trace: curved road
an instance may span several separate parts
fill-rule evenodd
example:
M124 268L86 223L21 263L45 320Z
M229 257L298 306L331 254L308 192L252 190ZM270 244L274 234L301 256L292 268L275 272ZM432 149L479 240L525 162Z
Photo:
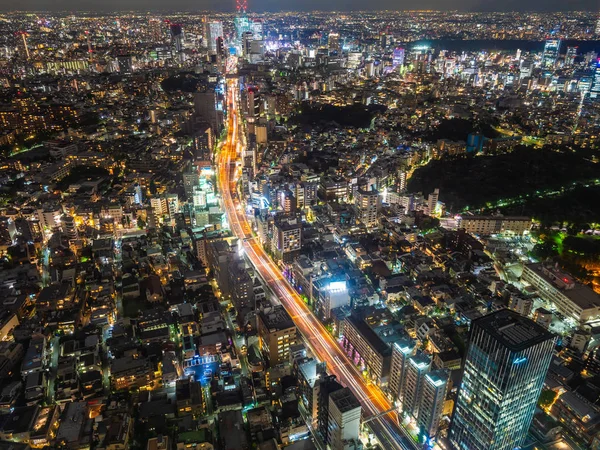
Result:
M359 372L349 361L342 349L321 323L312 313L296 292L290 285L253 235L243 208L236 196L231 195L235 191L242 145L239 139L239 123L237 102L238 90L238 83L236 79L228 79L228 129L227 138L217 158L217 166L218 186L231 230L243 243L243 247L249 259L273 292L274 292L290 315L315 356L320 360L326 362L328 371L336 375L339 381L350 388L362 404L364 418L383 413L392 408L391 402L383 394L380 389L372 385L367 385ZM398 425L398 416L394 411L370 421L369 426L383 445L395 449L411 449L418 448Z

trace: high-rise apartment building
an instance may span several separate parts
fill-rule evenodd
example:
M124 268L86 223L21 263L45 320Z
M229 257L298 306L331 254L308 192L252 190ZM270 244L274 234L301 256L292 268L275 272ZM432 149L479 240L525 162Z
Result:
M434 437L437 433L444 408L444 404L448 386L448 373L444 370L435 370L426 374L424 378L421 394L417 420L417 424L421 432L429 438Z
M432 215L436 213L438 200L439 200L439 189L436 188L428 197L428 205L429 215Z
M406 414L418 417L420 402L425 376L429 372L431 365L431 361L430 357L424 354L418 354L409 357L406 366L403 386L401 395L402 399L402 411Z
M378 227L378 218L379 194L377 190L371 190L367 191L359 188L356 192L354 202L357 212L358 220L368 229L372 229Z
M541 326L513 311L503 310L472 321L469 345L464 365L461 384L457 396L449 437L452 444L456 449L471 450L511 450L521 446L527 434L553 353L556 338Z
M403 386L404 379L406 372L406 365L409 359L414 353L416 345L415 341L412 339L407 337L395 342L392 348L391 367L388 388L395 399L399 399Z

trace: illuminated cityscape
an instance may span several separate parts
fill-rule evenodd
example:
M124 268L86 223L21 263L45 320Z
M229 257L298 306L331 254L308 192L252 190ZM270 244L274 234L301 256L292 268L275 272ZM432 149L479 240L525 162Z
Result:
M234 0L228 11L0 12L0 449L195 450L359 450L363 449L554 450L600 449L600 322L600 19L597 12L328 11L256 12L251 1Z

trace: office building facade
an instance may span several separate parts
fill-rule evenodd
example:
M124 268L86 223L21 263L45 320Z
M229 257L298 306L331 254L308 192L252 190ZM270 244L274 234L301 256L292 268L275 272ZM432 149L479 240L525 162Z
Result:
M553 353L556 338L541 326L513 311L502 310L473 321L471 328L469 345L463 368L462 379L456 401L449 437L451 443L455 448L463 450L512 450L521 446L526 437Z

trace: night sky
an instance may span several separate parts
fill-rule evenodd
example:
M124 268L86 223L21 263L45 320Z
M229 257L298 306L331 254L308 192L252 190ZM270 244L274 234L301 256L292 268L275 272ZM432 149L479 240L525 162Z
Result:
M450 0L386 0L249 0L249 10L254 12L269 11L286 11L337 10L341 11L358 10L401 10L424 9L474 11L551 11L579 10L598 11L600 7L600 0ZM6 11L17 9L22 10L49 10L53 11L70 10L95 10L105 12L120 10L157 10L170 11L179 10L198 11L202 10L233 11L235 0L25 0L21 1L9 0L0 0L0 9Z

